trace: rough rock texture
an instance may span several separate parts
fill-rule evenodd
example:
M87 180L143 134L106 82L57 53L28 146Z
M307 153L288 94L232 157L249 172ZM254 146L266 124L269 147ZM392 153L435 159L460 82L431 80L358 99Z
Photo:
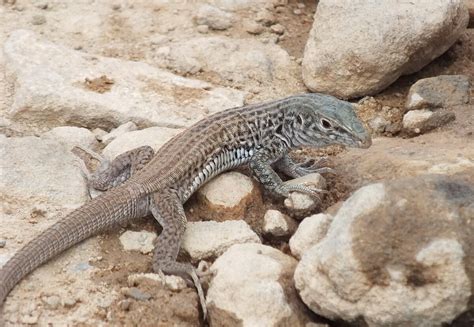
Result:
M131 122L127 122L110 131L110 133L107 133L103 135L98 136L97 138L103 145L107 145L115 139L120 136L129 132L137 130L137 127L135 123Z
M86 148L91 148L95 147L98 143L94 134L88 130L88 129L70 126L63 126L54 128L47 132L43 133L41 137L47 139L56 140L62 143L67 145L70 150L75 146L79 145Z
M232 84L253 92L268 92L268 90L285 89L285 95L302 91L302 85L295 77L295 72L299 71L299 67L290 57L287 52L277 45L273 44L264 44L254 39L233 39L221 36L213 36L211 37L200 37L185 41L175 42L157 49L157 63L161 66L183 74L195 74L199 72L203 74L209 74L216 83L224 84L232 82Z
M119 238L121 243L124 250L129 251L139 251L144 254L152 252L154 248L154 244L153 243L157 236L155 233L144 231L137 232L133 231L126 231Z
M240 219L244 218L245 213L249 206L254 206L262 203L261 195L251 178L238 172L229 172L217 176L197 191L197 197L199 202L197 209L201 211L206 215L206 219L210 219L219 221Z
M474 289L474 259L471 254L473 250L474 228L472 221L474 214L474 175L472 169L464 173L450 176L438 175L428 175L374 184L361 188L345 202L335 217L325 238L305 253L295 272L295 283L304 302L314 311L326 317L354 320L360 316L370 325L416 326L433 325L451 321L468 308Z
M210 28L216 30L225 30L232 26L233 22L233 15L213 6L205 4L200 7L196 13L195 20L198 25L206 25Z
M242 244L233 246L218 258L210 268L214 275L207 294L207 306L209 310L209 318L211 326L303 326L307 319L305 311L298 299L292 281L293 272L296 264L296 260L271 247L259 244Z
M223 253L230 247L235 244L250 243L261 243L260 239L256 233L252 231L246 222L241 220L237 221L232 221L216 222L212 221L204 222L189 222L184 235L182 245L182 249L189 254L192 259L197 260L215 258Z
M296 230L297 226L296 222L292 219L286 215L277 210L269 210L264 214L263 230L268 236L277 237L277 238L282 237L287 237L291 235Z
M468 8L470 20L469 18L469 28L473 28L474 26L474 0L465 0L466 5Z
M289 209L296 211L301 211L303 212L311 209L315 207L319 202L314 198L309 195L303 194L302 193L292 192L288 198L284 202L285 206ZM324 177L320 174L316 173L312 173L301 177L289 180L284 183L291 185L302 184L314 189L325 190L327 186ZM324 197L324 193L318 193L319 196L322 200Z
M455 118L455 114L444 110L432 111L424 109L420 110L416 110L410 111L405 114L403 118L403 130L406 134L411 135L417 135L431 130L444 125L454 120Z
M321 214L316 214L306 218L299 224L298 228L289 241L289 244L291 252L296 258L300 259L306 251L314 245L318 243L325 237L333 218L331 215L320 213Z
M406 107L408 110L430 108L432 109L441 107L446 108L453 106L469 103L470 97L470 77L463 75L443 75L429 78L421 79L411 86L407 99Z
M103 155L107 158L112 159L125 152L141 146L149 145L156 151L170 139L182 131L182 129L169 128L163 127L150 127L142 130L132 131L116 137L103 151Z
M417 71L447 50L458 38L467 26L469 17L462 0L440 1L401 2L396 0L382 1L322 0L318 4L313 26L305 50L302 68L303 78L307 87L313 91L332 94L344 98L352 98L377 93L395 81L399 76Z
M110 129L128 121L132 121L140 126L158 125L168 127L185 127L201 119L207 114L243 104L244 92L214 86L208 83L184 78L139 62L130 62L86 54L40 40L31 31L19 30L13 33L4 45L7 72L11 83L15 84L15 98L10 110L11 120L22 121L28 120L28 125L54 126L70 124L94 128Z

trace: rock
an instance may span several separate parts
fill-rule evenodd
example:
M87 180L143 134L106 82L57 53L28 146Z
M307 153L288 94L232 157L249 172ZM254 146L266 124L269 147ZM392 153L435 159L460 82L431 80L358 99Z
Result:
M196 28L197 31L202 34L207 34L209 31L209 26L205 25L198 25Z
M255 232L252 231L245 221L239 220L233 221L216 222L212 221L200 222L188 222L181 247L186 252L195 260L214 258L222 254L230 247L235 244L250 243L261 243L260 239Z
M56 127L47 132L43 133L41 137L44 139L56 140L66 145L70 150L75 146L79 145L86 148L93 148L97 145L97 141L95 135L87 129L78 127L70 126L63 126L59 127Z
M284 204L288 209L297 210L308 210L313 208L319 203L312 197L308 195L296 192L291 192L289 198L285 199ZM294 179L290 180L284 183L291 185L302 184L316 189L325 190L327 186L326 187L326 182L323 176L317 173L313 173ZM323 199L325 193L319 193L321 200Z
M296 258L301 259L304 253L313 246L321 241L325 237L333 218L331 215L322 213L313 215L302 220L293 236L289 239L289 244L291 252Z
M417 135L426 132L444 125L454 120L455 118L455 114L444 110L439 110L434 112L426 109L416 110L410 111L405 114L403 118L403 129L406 134L411 135Z
M474 216L474 168L461 173L449 176L443 175L423 175L368 185L355 192L342 206L333 220L325 238L305 252L295 271L295 284L303 300L312 311L331 319L342 319L348 321L362 318L370 326L432 326L450 322L468 308L470 298L474 292L474 258L471 254L473 250L474 226L471 221Z
M78 125L92 129L99 127L108 130L131 121L141 128L153 125L176 128L189 126L208 114L243 104L245 93L227 88L215 87L208 83L181 77L143 63L107 58L76 51L41 40L31 32L23 30L14 31L4 44L5 64L7 71L7 80L15 91L14 99L10 112L12 120L25 123L29 126L53 127L64 125Z
M6 240L1 239L0 242L0 248L4 248L6 245Z
M155 55L157 65L174 71L180 74L195 74L199 72L210 75L219 83L241 88L248 91L255 87L272 90L266 97L274 97L278 94L287 95L303 91L302 83L294 76L299 76L299 67L290 57L286 51L276 44L264 44L254 39L234 39L222 36L205 36L182 41L177 41L157 49Z
M223 10L236 11L241 11L264 7L268 8L272 8L273 4L273 0L213 0L212 3L217 7Z
M141 284L145 280L149 280L156 281L160 283L170 289L175 291L184 289L187 287L186 282L183 278L173 275L165 275L161 276L160 274L150 273L140 273L136 274L128 276L128 283L130 287L137 286Z
M138 232L130 231L126 231L119 238L121 243L124 250L129 251L139 251L144 254L152 252L154 248L153 242L156 238L156 234L151 232L143 231Z
M470 19L469 20L469 28L473 28L474 26L474 0L465 0L465 3L468 9Z
M433 109L442 107L447 108L453 106L469 103L470 91L470 80L468 76L462 75L442 75L436 77L421 79L416 82L410 89L407 99L406 107L408 110L421 109Z
M132 298L139 301L146 301L152 298L153 297L149 294L144 292L137 288L133 287L129 288L123 288L121 293L128 297Z
M127 123L121 125L104 135L98 136L98 140L102 142L102 144L107 145L115 139L120 136L129 132L137 130L137 126L135 123L131 122L127 122Z
M303 307L294 291L292 279L293 271L296 264L296 260L271 247L259 244L242 244L232 246L211 265L211 271L214 275L207 294L207 302L210 324L214 326L299 326L308 321L305 316Z
M128 132L117 137L103 150L103 154L107 159L112 159L125 152L141 146L149 145L156 151L170 139L182 131L181 129L168 128L164 127L152 127L141 130Z
M284 34L285 30L284 26L280 24L275 24L271 26L270 29L273 33L280 35Z
M311 91L327 93L343 98L352 98L377 93L385 88L402 75L414 73L443 53L453 44L464 31L468 22L468 14L462 0L407 2L401 3L397 0L382 1L320 0L315 14L313 26L305 48L302 69L304 83ZM414 20L419 24L413 24Z
M287 237L291 235L296 230L297 226L296 222L294 220L277 210L268 210L264 216L263 231L267 234L274 237Z
M252 21L244 21L244 30L250 34L258 35L262 33L264 31L264 27L260 24L256 22Z
M46 23L46 19L45 16L41 15L36 15L32 17L31 23L34 25L42 25Z
M276 23L277 22L276 17L272 12L266 9L261 9L257 14L255 21L263 24L263 25L268 27Z
M52 296L43 296L42 299L43 302L47 308L53 310L57 309L60 305L61 304L61 300L59 296L55 295L50 295Z
M238 172L227 172L214 178L197 191L198 205L197 209L206 214L206 219L210 219L219 221L240 219L244 218L247 208L251 205L257 205L262 202L261 195L258 189L255 185L252 179Z
M210 28L216 30L225 30L229 28L233 25L233 14L224 11L218 8L207 4L203 4L205 5L200 6L194 18L196 23L199 25L206 25Z
M365 97L357 103L357 111L362 120L368 124L372 135L387 135L392 136L400 132L402 128L402 124L401 122L406 111L404 107L393 107L385 105L380 101L375 99L374 97Z
M0 180L0 194L25 200L29 198L35 198L68 208L75 208L86 200L84 181L80 171L76 166L76 158L62 142L48 138L30 137L15 137L7 138L0 134Z

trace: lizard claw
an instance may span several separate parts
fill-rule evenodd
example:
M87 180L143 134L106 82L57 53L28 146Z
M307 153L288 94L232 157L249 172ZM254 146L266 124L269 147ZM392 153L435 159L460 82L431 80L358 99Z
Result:
M302 176L307 175L313 173L321 173L319 174L330 173L335 174L335 170L329 167L328 168L329 162L328 157L322 157L317 160L311 158L307 158L306 160L301 163L298 163L295 168L296 175Z

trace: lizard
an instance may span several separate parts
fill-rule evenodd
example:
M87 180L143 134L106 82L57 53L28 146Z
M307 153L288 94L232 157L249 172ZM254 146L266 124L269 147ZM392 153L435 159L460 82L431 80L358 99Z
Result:
M190 263L176 261L187 222L183 205L195 191L212 178L221 173L246 164L264 187L275 195L288 197L292 191L317 196L319 191L302 184L292 185L284 183L273 167L295 178L313 172L327 172L327 167L320 167L317 162L312 165L297 163L289 155L290 150L304 146L318 148L333 144L339 144L351 147L368 148L371 144L371 137L357 116L352 104L328 95L313 93L307 93L259 104L253 104L224 110L204 118L168 141L155 154L151 147L145 146L123 153L110 162L104 161L95 173L88 175L89 185L105 192L74 210L45 230L26 244L9 259L0 270L0 305L2 305L12 288L36 268L70 247L117 224L123 224L133 219L147 216L150 212L163 228L155 244L152 268L155 272L185 276L196 288L205 320L206 308L204 295L197 271Z

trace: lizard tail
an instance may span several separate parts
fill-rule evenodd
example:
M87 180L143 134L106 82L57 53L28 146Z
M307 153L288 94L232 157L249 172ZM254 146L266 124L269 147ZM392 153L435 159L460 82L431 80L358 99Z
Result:
M132 194L131 188L117 187L99 196L73 211L63 219L55 223L33 239L17 252L0 270L0 307L13 287L27 275L39 266L60 253L83 240L116 224L127 220L134 214L130 212L134 206L132 204L133 200L138 194Z

